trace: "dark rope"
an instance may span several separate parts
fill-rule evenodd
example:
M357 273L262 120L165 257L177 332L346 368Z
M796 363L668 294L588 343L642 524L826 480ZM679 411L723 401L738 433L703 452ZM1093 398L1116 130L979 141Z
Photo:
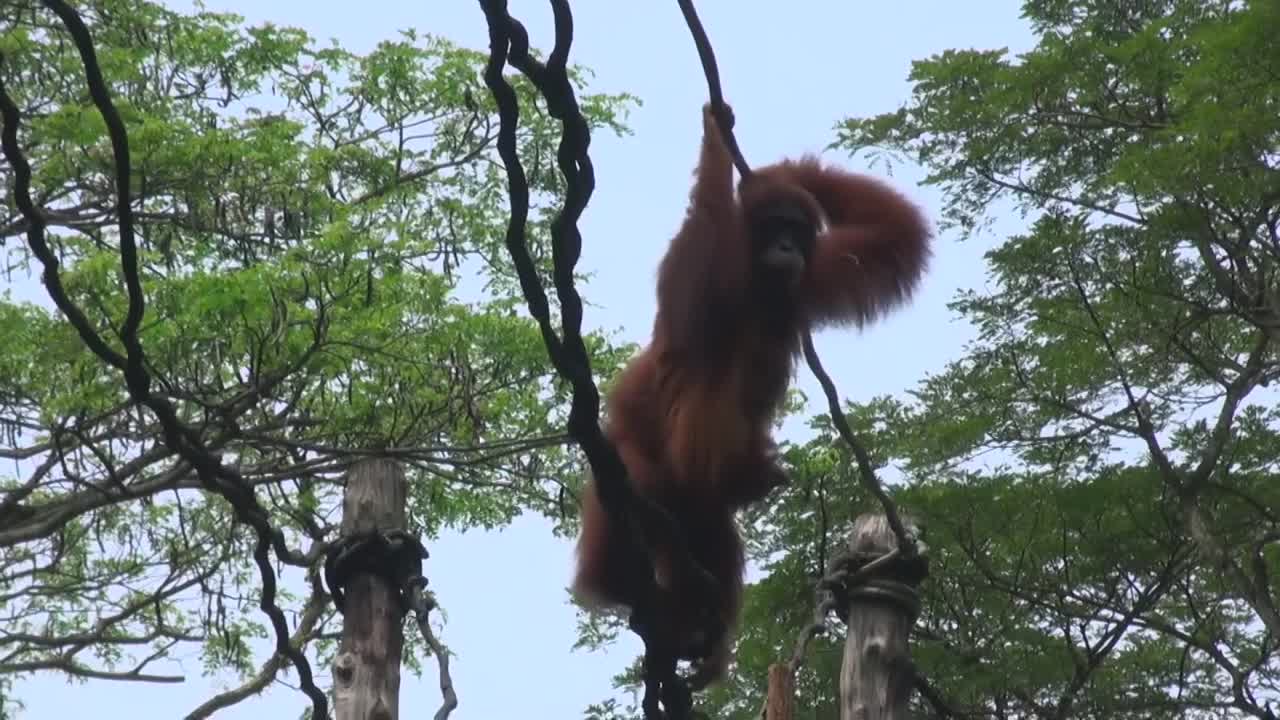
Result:
M806 327L802 339L804 356L810 369L821 385L828 402L829 415L839 434L854 454L860 483L876 498L883 509L888 523L895 535L904 556L913 556L917 550L914 536L907 531L896 505L884 489L876 473L869 452L853 431L841 407L838 390L824 368L814 347L811 334Z
M745 178L751 175L751 169L743 156L732 130L732 123L726 108L717 64L712 46L691 0L677 0L686 22L693 37L708 86L709 94L722 137L741 176Z
M530 311L537 322L553 366L573 390L568 425L569 435L583 448L603 506L633 540L628 563L652 566L651 549L659 538L683 537L682 529L662 507L636 494L627 481L626 467L599 425L600 396L592 377L589 355L581 335L583 304L572 279L583 241L576 224L594 189L594 171L588 154L590 130L578 107L566 66L573 33L572 15L567 0L551 0L555 26L555 45L545 66L530 55L528 33L520 22L508 14L506 0L479 0L489 27L490 53L484 76L498 108L500 122L497 149L507 172L510 215L505 240ZM561 335L552 326L548 299L527 247L525 234L529 205L528 183L515 146L520 107L514 90L502 74L508 62L528 78L546 101L549 113L563 124L557 154L557 164L566 181L566 197L551 226L553 278L561 310ZM661 591L647 572L643 594L647 599L633 610L631 626L645 642L646 718L664 717L658 707L660 696L668 718L684 717L680 707L689 690L675 672L677 655L664 639L656 609ZM695 561L684 543L677 543L685 549L680 560L686 571L714 589L715 579Z
M345 614L345 592L356 575L369 574L379 577L395 592L402 615L407 614L412 607L410 580L422 575L422 561L430 556L417 536L400 529L361 531L344 536L327 549L323 570L324 580L335 608L340 613Z

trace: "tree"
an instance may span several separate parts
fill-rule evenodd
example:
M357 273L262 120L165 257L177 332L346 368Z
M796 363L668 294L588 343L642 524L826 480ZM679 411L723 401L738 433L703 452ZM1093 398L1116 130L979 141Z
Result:
M923 523L932 559L916 645L921 713L941 717L1274 717L1280 671L1276 576L1280 559L1280 417L1269 384L1279 376L1280 184L1280 5L1270 1L1027 2L1023 11L1039 42L1017 58L1004 51L953 50L914 64L912 98L898 111L842 124L837 146L912 159L948 194L943 226L966 235L977 233L1001 201L1011 201L1030 218L1027 230L989 252L989 287L962 293L952 306L978 333L963 355L904 399L881 398L851 410L879 463L903 476L895 499ZM734 684L719 700L728 718L758 713L767 664L790 652L792 629L801 627L823 551L865 504L839 440L825 432L792 453L797 480L785 498L763 515L751 549L770 574L750 591ZM816 648L800 681L801 717L828 717L839 658L830 644Z
M409 31L363 55L317 45L297 28L243 26L239 17L207 12L183 15L146 0L97 0L79 5L133 146L132 190L148 311L141 335L156 387L208 447L247 478L288 543L280 605L299 613L291 643L323 665L332 654L328 607L315 571L337 530L343 471L371 453L398 459L410 468L410 528L428 537L447 526L497 526L530 509L561 519L571 506L576 460L564 448L564 388L553 378L536 324L517 312L523 302L502 245L506 211L502 168L495 160L496 115L481 80L485 55ZM0 425L6 430L0 453L18 469L0 478L0 707L7 684L20 674L52 669L80 678L180 681L164 661L184 646L199 646L206 673L233 669L245 684L192 710L197 717L254 695L288 666L281 656L258 657L251 641L271 633L255 609L259 579L249 557L254 535L232 522L226 501L201 489L190 466L163 442L154 416L130 402L119 373L88 352L65 319L40 304L6 298L0 305ZM36 173L31 194L45 209L67 292L115 348L125 301L115 227L112 156L103 121L89 100L80 58L57 18L32 0L0 7L0 79L20 113L19 144ZM564 190L554 165L557 122L529 110L518 138L536 200L529 244L542 273L549 273L548 209ZM0 180L5 199L0 224L10 271L30 278L34 263L22 239L29 228L13 202L15 175L7 164ZM631 96L590 94L581 102L590 126L620 132ZM588 339L596 368L607 375L626 351L596 334Z

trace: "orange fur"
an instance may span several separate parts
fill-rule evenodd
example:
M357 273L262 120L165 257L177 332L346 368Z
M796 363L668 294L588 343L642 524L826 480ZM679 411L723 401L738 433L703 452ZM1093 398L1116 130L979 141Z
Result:
M681 548L655 547L655 578L674 597L667 617L660 618L687 655L699 661L697 686L722 677L727 669L743 590L744 549L734 517L736 510L761 500L786 477L775 461L770 426L790 381L801 329L834 324L866 325L909 298L928 264L931 233L923 217L909 201L877 180L824 166L811 156L759 169L734 189L732 163L711 113L704 107L704 136L687 214L658 270L658 310L651 342L624 370L607 402L607 434L617 446L635 491L667 507L686 533L692 555L720 582L721 597L711 599L727 631L700 644L699 609L709 601L695 588L683 587L674 565ZM594 482L588 479L581 502L582 522L573 590L586 605L635 607L648 569L643 560L626 555L627 543L600 504ZM780 304L759 286L751 230L771 209L783 204L803 210L818 233L800 286Z

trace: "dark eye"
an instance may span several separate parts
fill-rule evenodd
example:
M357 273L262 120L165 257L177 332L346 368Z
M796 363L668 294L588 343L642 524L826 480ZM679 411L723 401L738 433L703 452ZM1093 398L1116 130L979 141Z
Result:
M785 244L795 251L807 251L812 243L813 230L807 224L788 219L779 219L768 227L766 236L773 243L779 245Z
M779 251L791 253L799 252L800 248L792 228L786 228L773 235L771 242L772 247Z

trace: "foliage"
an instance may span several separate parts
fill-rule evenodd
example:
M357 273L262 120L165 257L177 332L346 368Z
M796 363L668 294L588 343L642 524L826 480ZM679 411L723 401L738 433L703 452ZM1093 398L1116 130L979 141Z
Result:
M925 527L932 563L913 652L929 701L916 694L920 717L1272 718L1280 681L1275 575L1280 557L1280 413L1268 385L1280 375L1280 275L1280 43L1280 5L1272 2L1026 0L1023 11L1039 42L1018 58L1004 51L952 50L914 64L910 102L896 112L842 124L838 145L852 151L871 148L916 160L946 193L945 226L963 233L979 232L994 202L1013 198L1029 218L1028 228L989 253L989 287L962 292L952 306L978 333L963 355L902 400L880 399L851 411L889 477L902 476L894 498ZM857 513L875 509L859 491L839 440L824 430L806 447L792 450L796 483L755 522L753 551L770 575L751 589L738 663L730 690L709 700L721 717L758 717L767 665L789 655L821 557ZM833 718L839 660L834 638L812 651L800 681L801 718Z
M148 0L97 0L80 4L114 97L129 130L134 162L133 187L148 315L141 333L159 387L211 448L238 466L299 553L293 578L310 577L337 525L343 471L373 451L398 458L409 467L412 529L429 536L446 527L497 527L528 509L559 518L574 502L566 480L578 474L563 437L565 389L552 377L537 326L517 311L522 302L502 244L506 221L505 178L495 158L496 114L481 79L485 55L410 30L363 55L315 43L301 29L246 25L236 16L207 12L180 14ZM61 316L10 296L0 303L0 425L5 431L0 456L15 461L16 473L0 477L0 683L39 669L81 677L166 681L166 657L198 645L206 673L235 670L247 683L199 707L197 717L263 689L277 673L249 644L266 631L254 605L257 577L248 561L250 536L231 525L225 502L199 492L191 469L159 441L155 419L130 404L119 376L88 352ZM125 305L116 246L112 156L101 117L89 101L80 60L58 20L31 0L0 7L0 76L24 114L18 138L36 173L33 194L46 211L67 290L111 342ZM564 191L554 162L559 123L531 109L518 137L535 197L530 246L541 272L549 274L548 209ZM13 204L13 174L5 169L0 234L17 289L33 283L23 221ZM333 648L319 638L331 620L315 584L294 583L309 591L288 601L302 615L299 640L323 657ZM582 103L589 125L620 133L631 96L587 94ZM598 368L607 376L627 351L598 335L587 338ZM533 88L516 82L523 104L532 109Z

